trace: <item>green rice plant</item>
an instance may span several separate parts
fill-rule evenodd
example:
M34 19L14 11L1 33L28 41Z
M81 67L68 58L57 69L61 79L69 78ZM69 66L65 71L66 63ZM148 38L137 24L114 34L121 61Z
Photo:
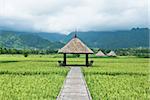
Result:
M150 84L148 80L149 76L149 72L148 61L149 59L130 57L121 57L117 58L95 58L94 61L94 66L87 68L86 67L82 68L86 81L93 99L94 100L146 100L150 99L147 97L150 95L149 88Z
M62 68L57 65L57 62L59 58L50 58L47 55L42 57L39 57L39 55L32 55L27 58L26 58L21 55L1 55L0 58L0 100L32 100L56 100L56 98L63 84L63 82L69 70L68 68Z

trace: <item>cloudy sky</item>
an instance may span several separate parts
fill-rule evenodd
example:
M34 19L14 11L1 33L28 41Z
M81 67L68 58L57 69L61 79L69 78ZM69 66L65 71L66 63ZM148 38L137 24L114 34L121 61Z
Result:
M0 28L8 28L14 30L38 31L53 32L59 32L67 34L68 33L75 30L76 28L80 31L99 30L113 30L130 29L133 27L148 27L148 0L0 0Z

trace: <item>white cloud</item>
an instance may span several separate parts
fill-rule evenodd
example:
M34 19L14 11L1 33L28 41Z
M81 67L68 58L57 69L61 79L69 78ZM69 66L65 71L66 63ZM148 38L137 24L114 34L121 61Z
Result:
M0 27L8 27L16 29L31 30L37 31L60 32L66 33L72 31L76 28L79 28L77 29L83 31L94 30L109 30L126 29L138 26L141 27L147 27L148 25L148 5L147 0L0 0Z

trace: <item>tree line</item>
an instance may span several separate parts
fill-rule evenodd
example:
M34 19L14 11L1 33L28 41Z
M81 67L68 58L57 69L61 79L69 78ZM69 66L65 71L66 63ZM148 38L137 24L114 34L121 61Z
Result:
M46 49L42 50L38 49L40 50L34 49L16 49L4 48L0 48L0 54L24 54L24 56L28 56L30 54L44 54L42 55L51 54L55 54L59 51L58 50L52 49ZM119 49L114 49L115 53L119 56L135 56L147 58L150 57L150 48L123 48ZM110 52L112 50L104 49L100 49L100 50L106 54ZM92 49L96 54L99 50L99 49ZM78 55L73 55L76 56L80 56Z
M116 52L115 53L119 56L135 56L139 57L150 58L150 48L144 48L141 47L137 48L127 48L113 49L112 50ZM110 52L111 50L107 49L91 49L96 53L100 50L106 54Z
M135 56L147 58L150 58L150 48L145 48L139 47L141 48L131 48L117 49L116 52L117 54L123 56Z
M27 53L28 54L49 54L56 53L59 51L57 50L50 49L44 50L30 49L16 49L4 48L0 48L0 54L23 54Z

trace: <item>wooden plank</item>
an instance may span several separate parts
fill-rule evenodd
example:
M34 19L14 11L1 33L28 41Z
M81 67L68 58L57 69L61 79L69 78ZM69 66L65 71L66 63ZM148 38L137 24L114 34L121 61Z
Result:
M79 67L72 67L70 71L67 76L62 89L61 89L60 93L57 98L57 100L92 100L91 95L90 97L90 93L87 87L85 80L81 71L81 68Z

